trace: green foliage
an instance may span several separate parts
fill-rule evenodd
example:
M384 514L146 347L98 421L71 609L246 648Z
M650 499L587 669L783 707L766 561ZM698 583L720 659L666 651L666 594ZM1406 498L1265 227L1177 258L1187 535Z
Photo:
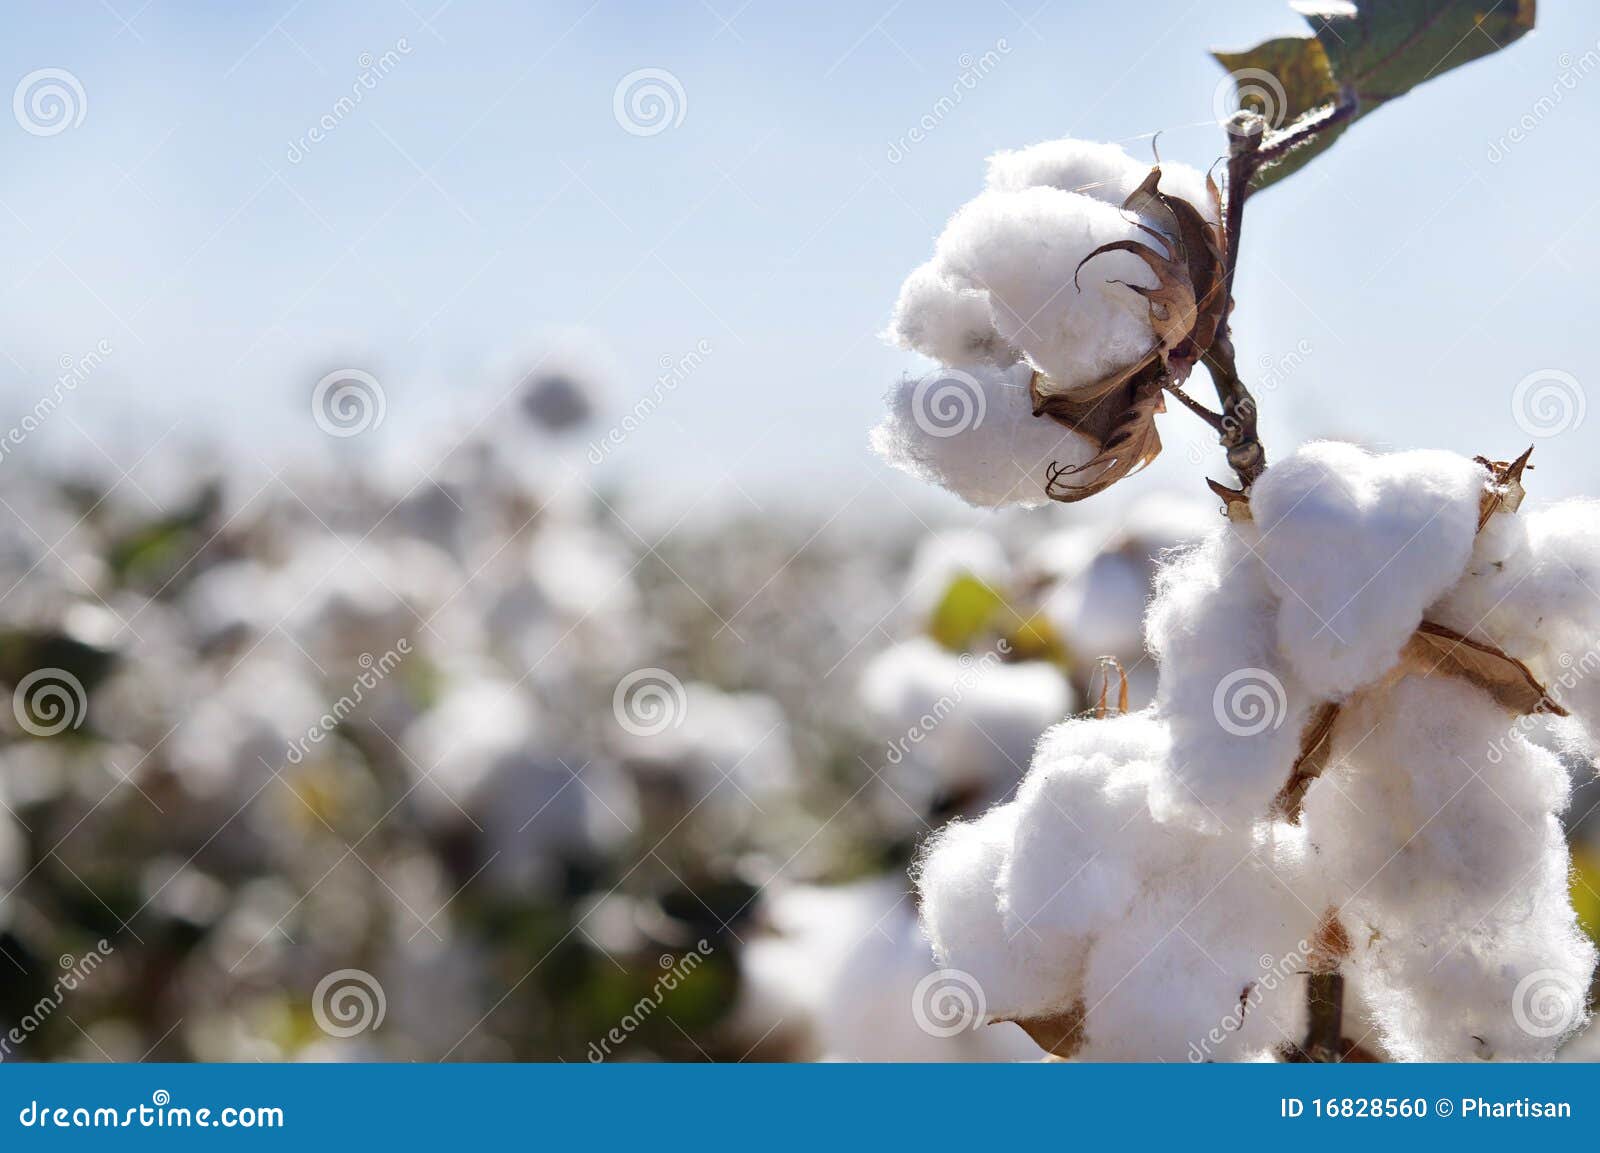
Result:
M1266 115L1273 128L1287 126L1302 115L1332 106L1343 89L1356 99L1355 117L1344 125L1317 134L1309 143L1257 173L1255 187L1268 186L1297 170L1333 143L1348 124L1438 75L1504 48L1534 28L1537 0L1366 0L1358 7L1330 2L1324 10L1301 8L1313 31L1313 36L1276 38L1241 52L1216 52L1212 54L1231 74L1261 72L1275 80L1264 85L1240 83L1241 106Z

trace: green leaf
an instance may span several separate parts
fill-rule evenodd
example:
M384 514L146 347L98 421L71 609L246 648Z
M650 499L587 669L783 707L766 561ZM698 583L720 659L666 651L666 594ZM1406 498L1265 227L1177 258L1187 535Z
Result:
M1332 105L1342 88L1351 90L1358 102L1355 116L1343 125L1324 132L1256 175L1255 187L1265 187L1295 171L1332 144L1348 124L1432 78L1505 47L1534 28L1537 0L1366 0L1359 7L1336 0L1294 5L1312 27L1313 37L1272 39L1243 52L1212 54L1236 79L1240 107L1258 111L1268 119L1269 131L1286 127L1303 114Z

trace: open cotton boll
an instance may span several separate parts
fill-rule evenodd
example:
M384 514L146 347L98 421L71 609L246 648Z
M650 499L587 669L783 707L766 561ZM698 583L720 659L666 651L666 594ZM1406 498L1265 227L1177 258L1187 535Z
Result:
M996 807L975 821L951 821L926 843L913 875L921 897L921 923L938 965L969 973L982 990L990 1017L1021 1017L1041 1010L1070 1008L1079 995L1076 968L1081 962L1081 950L1061 952L1044 947L1041 939L1009 916L1009 905L999 882L1010 852L1020 810L1015 803Z
M1013 192L985 192L958 211L937 241L935 263L955 285L987 293L991 318L998 333L1065 390L1090 386L1144 358L1157 344L1147 301L1126 286L1156 287L1155 275L1143 261L1125 251L1100 254L1079 273L1079 266L1099 247L1117 241L1149 241L1149 236L1121 210L1096 199L1044 186Z
M872 1061L974 1061L1039 1060L1042 1052L1017 1025L1001 1023L982 1027L978 1015L986 1006L986 990L973 986L968 974L936 974L909 895L902 892L846 954L824 997L818 1032L824 1054L829 1059Z
M1490 916L1466 925L1445 925L1427 910L1362 934L1344 968L1363 991L1373 1026L1385 1047L1396 1059L1410 1061L1551 1060L1562 1042L1587 1024L1587 1000L1596 958L1594 945L1580 928L1568 900L1565 846L1555 837L1536 872L1518 880Z
M1300 734L1313 700L1279 653L1274 620L1280 607L1252 550L1257 535L1253 525L1226 525L1195 549L1172 560L1158 575L1157 592L1146 621L1146 641L1161 665L1155 708L1171 732L1171 770L1158 784L1164 804L1194 811L1199 818L1238 831L1266 815L1298 752Z
M1600 591L1600 501L1565 501L1529 514L1497 514L1486 527L1464 576L1430 612L1439 622L1494 644L1526 663L1586 730L1591 742L1600 731ZM1582 737L1569 726L1568 736Z
M1053 462L1068 466L1086 464L1098 451L1093 443L1052 420L1033 416L1028 388L1032 371L1024 364L1008 369L940 370L919 379L905 378L886 397L888 413L871 434L871 447L895 468L944 488L973 506L987 508L1007 506L1036 507L1047 503L1046 470Z
M1103 553L1095 557L1084 572L1074 580L1060 584L1047 595L1040 609L1074 652L1091 659L1101 655L1112 655L1132 664L1143 647L1141 621L1149 591L1147 574L1136 561L1119 553Z
M1342 695L1376 680L1396 664L1401 649L1422 620L1424 610L1458 580L1472 552L1486 470L1468 458L1433 450L1374 456L1350 444L1319 441L1269 468L1252 489L1251 508L1260 532L1259 555L1281 603L1277 616L1278 647L1311 693L1325 697Z
M1407 676L1383 694L1365 696L1341 718L1335 731L1329 769L1306 797L1301 823L1315 847L1329 903L1350 907L1352 915L1406 919L1425 909L1470 923L1486 915L1517 881L1536 868L1569 794L1569 779L1557 756L1509 732L1511 718L1477 687L1457 678Z
M1360 976L1386 1049L1406 1060L1549 1059L1564 1032L1577 1027L1595 963L1595 950L1579 930L1567 894L1568 853L1557 815L1567 804L1568 777L1556 756L1507 731L1508 716L1474 686L1457 679L1405 677L1385 696L1368 698L1342 718L1335 732L1332 765L1306 799L1301 823L1315 850L1320 899L1337 906L1356 946L1350 963ZM1523 980L1547 985L1538 997L1567 995L1572 1019L1551 1031L1523 1026L1537 1006Z
M996 191L1014 191L1043 186L1079 193L1118 206L1145 180L1155 161L1138 161L1117 144L1068 139L1050 141L1017 150L1006 150L989 157L987 186ZM1203 174L1188 165L1162 162L1161 192L1187 200L1215 224L1218 215Z
M901 288L886 337L901 347L923 354L954 368L990 363L1004 368L1016 362L1021 354L995 330L986 293L956 285L943 274L936 262L930 261L914 269Z
M1000 885L1012 917L1036 943L1030 947L1067 957L1083 954L1087 939L1123 917L1153 877L1159 876L1191 852L1198 834L1186 821L1161 821L1149 808L1152 786L1164 772L1169 743L1165 728L1147 712L1097 720L1073 720L1056 727L1041 741L1033 765L1013 804L1018 808L1012 851L1002 869Z
M1248 838L1201 836L1189 865L1164 876L1115 927L1096 938L1085 972L1082 1058L1097 1060L1238 1060L1304 1036L1304 984L1298 975L1305 958L1307 912L1254 855Z
M1023 774L1038 736L1073 707L1072 690L1059 669L1047 662L1003 663L994 652L981 657L949 653L924 636L898 644L877 655L862 673L861 697L888 741L890 764L909 770L898 775L904 789L933 786L952 792L976 788L998 796Z

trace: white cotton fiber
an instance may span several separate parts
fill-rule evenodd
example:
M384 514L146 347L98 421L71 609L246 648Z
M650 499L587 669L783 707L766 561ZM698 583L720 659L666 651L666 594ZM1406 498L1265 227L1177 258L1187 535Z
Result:
M895 468L949 490L973 506L991 508L1012 505L1035 507L1046 503L1046 469L1054 462L1067 466L1087 463L1096 453L1095 445L1051 419L1033 417L1028 389L1032 371L1021 365L1008 369L939 370L920 379L904 378L886 397L888 413L871 434L871 446Z
M987 293L953 284L935 262L931 261L915 269L902 286L887 337L903 348L921 353L951 367L964 367L985 364L1007 367L1019 360L1021 354L998 334L991 317Z
M1424 609L1457 581L1471 554L1486 470L1466 457L1426 450L1374 457L1353 445L1320 441L1269 468L1252 489L1251 508L1261 534L1257 551L1281 603L1277 618L1278 647L1295 672L1314 695L1339 696L1375 680L1395 664L1401 649L1422 619Z
M1268 815L1275 794L1284 783L1313 700L1277 647L1279 606L1255 553L1256 533L1252 524L1222 526L1199 547L1171 560L1158 577L1156 594L1146 621L1147 642L1162 668L1156 695L1156 712L1166 721L1172 741L1171 772L1160 783L1165 804L1190 809L1225 829L1239 830Z
M1407 676L1384 695L1367 697L1343 716L1335 732L1332 765L1307 795L1302 822L1314 852L1322 899L1338 908L1356 946L1352 964L1360 974L1384 1048L1406 1060L1549 1059L1563 1034L1581 1023L1581 999L1575 999L1570 1022L1547 1033L1522 1027L1531 1006L1514 1001L1518 985L1531 974L1547 974L1556 991L1586 989L1596 955L1577 928L1566 890L1568 851L1557 815L1566 805L1570 781L1555 755L1507 732L1508 716L1479 689L1457 678Z
M1600 564L1600 502L1577 500L1562 502L1536 512L1496 515L1486 528L1463 577L1431 611L1434 620L1495 645L1528 664L1550 691L1593 736L1600 731Z
M1003 338L1026 354L1029 362L1066 390L1085 387L1135 363L1157 346L1147 301L1125 285L1156 286L1155 276L1143 262L1125 251L1098 255L1079 272L1079 265L1102 244L1125 240L1148 242L1151 238L1120 210L1097 199L1038 186L1017 192L986 192L957 212L936 244L935 265L957 286L987 293L992 323Z
M886 759L897 770L896 779L916 778L945 791L979 790L999 795L1024 773L1039 735L1069 712L1074 703L1071 687L1057 667L1045 661L1005 663L993 652L979 656L949 653L929 638L918 637L887 649L871 661L862 674L861 696L886 744Z
M983 990L990 1017L1022 1016L1049 1007L1069 1008L1078 996L1074 956L1056 953L1010 916L1008 903L999 886L1001 874L1011 850L1019 809L1013 803L993 809L975 821L952 821L925 846L913 876L922 895L921 926L932 945L934 960L941 966L968 972Z
M1058 139L1022 149L998 152L988 160L988 188L1000 191L1018 191L1032 187L1045 186L1083 194L1119 207L1146 178L1155 161L1134 159L1118 145L1070 139ZM1159 187L1162 192L1188 201L1215 223L1218 212L1207 189L1204 175L1188 165L1164 162Z

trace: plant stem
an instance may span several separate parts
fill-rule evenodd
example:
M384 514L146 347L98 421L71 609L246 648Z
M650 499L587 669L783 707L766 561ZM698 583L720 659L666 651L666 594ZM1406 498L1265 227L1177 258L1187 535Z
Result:
M1222 406L1220 438L1243 489L1247 491L1266 468L1266 454L1257 434L1257 403L1238 374L1231 334L1231 314L1234 303L1234 284L1241 241L1244 210L1255 176L1266 163L1277 161L1312 141L1318 134L1347 122L1358 110L1354 94L1346 89L1335 104L1302 117L1281 131L1268 136L1263 118L1243 112L1230 121L1224 213L1224 310L1215 342L1204 358Z

